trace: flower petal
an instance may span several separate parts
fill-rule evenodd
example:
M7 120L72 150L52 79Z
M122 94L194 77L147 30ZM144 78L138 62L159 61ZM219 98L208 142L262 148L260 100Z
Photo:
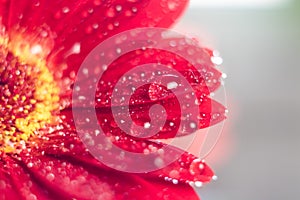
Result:
M104 72L99 82L95 101L89 102L85 99L72 99L72 107L78 109L89 109L95 107L97 112L99 123L111 128L106 131L118 134L123 131L116 125L122 122L127 132L136 132L137 136L140 135L148 136L147 138L171 138L175 136L187 135L194 132L200 128L205 128L213 125L225 119L225 107L209 97L210 93L220 86L221 78L221 73L213 67L208 55L205 50L190 45L197 53L197 57L201 58L198 64L192 65L182 58L169 52L150 50L140 50L127 54L116 61ZM126 73L137 66L140 66L147 63L160 63L173 68L176 72L182 74L180 78L176 73L167 71L143 71L143 70L128 74ZM77 82L75 90L84 91L84 95L89 95L94 93L90 88L94 84L94 80L97 79L98 71L91 75L87 79ZM148 132L150 133L153 129L144 130L140 129L135 129L131 126L135 124L141 127L151 122L152 126L157 126L161 120L167 120L160 128L157 134L149 136ZM153 83L144 85L138 88L135 87L141 81L139 77L145 76L149 80L159 77L161 79ZM152 107L159 105L164 108L159 110L150 117ZM166 87L169 83L176 83L176 93ZM186 80L190 84L191 89L179 85ZM182 116L193 116L183 120ZM202 69L204 73L201 73L196 69ZM124 99L129 99L129 101L124 101ZM182 52L187 52L183 49ZM130 111L126 108L127 105Z
M9 9L10 1L8 0L1 0L0 3L0 14L1 12L0 21L0 28L1 26L1 25L5 25L6 27L9 13Z
M15 190L14 186L10 178L10 174L4 171L5 165L1 159L0 164L0 198L1 200L10 199L20 199L20 196L17 195L19 195Z
M89 70L89 75L86 79L77 81L75 90L85 91L89 94L90 86L94 85L94 80L97 80L99 71L103 71L96 94L96 101L88 102L84 99L72 99L73 107L96 107L97 112L100 124L105 120L106 124L118 134L121 130L116 125L118 121L123 121L126 130L139 134L147 135L146 130L133 130L132 124L136 124L142 126L150 122L155 125L157 121L163 120L162 116L166 114L166 123L161 125L162 130L155 135L147 138L168 138L185 135L195 132L199 128L205 128L215 124L225 119L225 107L209 97L210 93L216 90L221 84L221 74L214 66L211 60L210 52L206 49L199 47L197 41L190 41L185 38L167 38L159 42L164 47L168 47L170 51L154 49L142 49L127 53L115 61L106 69L99 68L97 60L95 61L93 70ZM156 71L142 69L131 72L129 71L149 63L161 63L166 70L157 69ZM150 117L150 109L157 104L162 106L165 110L160 110L154 117ZM155 83L144 84L142 87L136 88L137 83L142 83L145 78L149 80L155 79ZM176 90L176 94L168 88L168 84L175 84ZM110 55L115 53L115 49L107 49L106 53ZM192 119L188 118L181 122L182 116L196 116ZM191 88L180 85L186 81ZM119 116L113 116L110 107ZM129 106L130 113L127 112L126 106ZM116 96L113 95L117 89ZM123 99L130 99L129 102ZM128 118L129 113L132 118ZM148 132L153 131L150 128ZM177 52L176 56L173 52ZM185 58L189 58L188 62Z
M33 200L37 199L44 200L49 200L55 198L57 198L57 196L48 193L48 192L45 188L41 187L39 183L35 180L33 176L31 176L24 165L24 163L20 162L18 157L12 156L6 156L5 159L5 168L2 168L3 172L6 176L6 181L10 181L12 183L10 184L6 184L3 190L4 195L8 198L3 198L5 199L28 199ZM28 163L28 166L32 164L33 163Z
M175 98L170 98L167 100L158 101L147 104L135 105L131 105L129 113L131 118L128 118L128 114L124 111L123 107L115 107L114 112L119 114L114 115L110 109L106 108L97 108L96 111L99 123L104 130L116 136L124 132L128 133L139 138L140 137L151 139L164 139L183 136L191 134L200 129L206 128L216 124L225 119L225 107L219 103L209 98L204 98L198 107L200 113L196 113L197 111L186 110L179 105ZM189 119L182 119L182 113L198 116L196 121ZM155 106L160 105L164 107L165 111L161 110L157 111L151 113L151 107ZM156 127L157 130L154 135L152 130L145 128L145 124L147 124ZM164 120L164 117L158 115L166 114L166 120L164 124L160 124L158 120ZM156 117L150 118L150 115L155 115Z
M107 168L89 155L78 140L69 132L65 132L65 134L52 134L48 139L50 140L40 141L44 144L30 148L31 155L24 152L20 154L20 159L24 164L25 170L29 172L32 179L38 182L40 186L47 190L49 194L62 198L93 199L150 199L173 199L177 200L190 199L200 199L189 185L179 183L177 184L167 182L156 173L145 175L126 173ZM72 143L73 148L69 148Z
M35 1L35 2L25 0L21 2L12 0L10 4L8 29L25 28L27 32L38 32L40 27L47 27L57 36L55 40L56 44L50 57L51 63L56 66L56 69L61 69L62 65L66 61L69 67L76 70L87 53L103 40L115 34L125 30L138 27L152 26L169 27L181 15L187 4L188 0L166 0L162 1L156 0L130 0L126 1L122 0L111 0L107 1L97 0L63 1L54 0L50 2L46 0ZM65 71L65 76L69 77L69 72ZM74 57L76 58L74 63Z
M145 178L169 181L176 183L176 181L187 184L204 183L208 182L213 178L214 174L212 170L201 160L194 156L175 147L156 141L138 140L121 132L118 134L107 135L106 139L108 139L116 146L127 152L134 152L142 156L146 156L152 153L155 160L159 160L162 162L151 162L154 160L148 156L147 159L139 164L139 169L145 169L149 167L155 169L163 168L160 170L146 174ZM95 130L90 130L88 125L84 131L79 129L76 129L70 124L69 131L63 130L49 136L46 142L39 142L41 145L41 149L46 148L45 152L52 155L58 155L79 160L80 162L84 162L94 166L100 166L107 169L101 163L90 158L89 152L83 147L83 143L77 138L77 134L81 135L82 140L91 152L96 157L100 155L109 158L113 161L117 159L120 166L124 164L130 167L136 167L136 161L132 156L117 158L113 155L114 151L102 147L106 144L100 142L103 140L103 135L99 135L95 134ZM165 163L166 167L160 166L160 163ZM89 143L92 139L94 143Z
M191 188L182 185L180 186L163 184L160 182L153 182L151 183L143 179L136 175L123 173L114 171L108 171L101 168L88 166L83 163L75 163L70 160L63 158L61 159L53 157L43 156L31 159L24 158L25 162L33 162L36 164L29 169L32 175L44 185L42 186L49 190L49 193L54 193L59 194L60 197L83 199L101 199L105 200L112 199L149 199L153 198L158 199L163 199L167 196L173 199L185 199L186 196L189 199L199 199L195 193Z

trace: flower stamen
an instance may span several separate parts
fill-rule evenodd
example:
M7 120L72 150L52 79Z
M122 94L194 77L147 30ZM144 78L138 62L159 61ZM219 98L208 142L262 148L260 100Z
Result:
M59 108L59 89L54 79L52 74L48 68L44 59L36 59L35 55L31 55L24 46L25 51L20 50L20 45L16 50L14 45L10 45L7 39L2 39L0 35L0 83L0 95L1 93L0 102L0 152L10 153L26 147L26 142L33 136L40 134L41 130L52 124L56 121L55 113ZM20 56L20 52L22 52L22 56Z

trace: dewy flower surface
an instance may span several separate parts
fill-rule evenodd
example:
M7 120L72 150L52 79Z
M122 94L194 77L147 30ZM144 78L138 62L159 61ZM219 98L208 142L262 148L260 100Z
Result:
M176 148L172 147L158 163L179 153L182 154L178 160L163 168L152 172L140 174L122 172L107 167L92 156L79 139L72 113L72 93L74 81L81 64L92 49L111 36L126 30L141 27L169 27L179 17L186 6L187 0L86 0L70 1L26 0L22 1L12 0L0 0L0 195L0 199L133 199L200 199L191 186L199 186L211 180L214 175L212 171L204 162L192 155ZM220 86L221 76L211 61L211 51L185 43L181 43L179 38L169 39L174 43L181 44L181 51L186 51L193 55L199 68L203 69L201 76L193 69L192 65L182 58L165 51L140 50L124 55L107 67L106 74L98 86L98 91L95 105L98 119L107 136L116 145L130 152L142 153L161 150L166 145L154 140L182 136L193 132L193 130L177 134L178 112L173 109L176 101L166 88L162 90L155 85L146 85L135 93L132 98L133 102L139 102L131 104L132 118L136 124L144 124L148 117L146 112L153 103L160 103L168 111L170 124L153 137L142 139L127 134L117 127L107 103L112 93L112 86L120 76L134 66L153 61L173 66L193 85L201 113L197 124L199 128L204 128L224 120L225 107L210 99L209 94ZM89 134L97 134L97 130L91 129ZM95 72L99 69L95 66Z

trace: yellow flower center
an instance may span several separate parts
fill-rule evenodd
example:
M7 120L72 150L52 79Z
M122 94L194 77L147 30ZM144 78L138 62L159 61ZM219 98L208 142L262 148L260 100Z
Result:
M26 143L31 137L41 134L42 130L56 121L55 113L59 107L59 89L55 82L52 74L47 66L42 45L36 44L26 44L26 39L21 35L15 34L12 41L8 36L0 34L0 111L0 152L11 153L26 147Z

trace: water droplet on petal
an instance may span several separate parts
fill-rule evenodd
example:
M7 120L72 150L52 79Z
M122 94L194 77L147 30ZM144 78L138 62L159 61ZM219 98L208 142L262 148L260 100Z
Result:
M173 0L169 0L171 1L168 1L168 7L170 11L175 11L177 9L178 5L178 3Z
M195 187L199 187L198 188L203 186L203 183L199 181L197 181L194 183Z
M197 127L196 123L192 122L190 124L190 128L195 129Z
M26 199L29 200L37 200L37 199L36 195L32 194L29 194Z
M122 51L121 48L117 48L116 51L118 54L121 54Z
M115 12L113 8L109 8L106 13L106 16L111 18L115 16Z
M155 167L156 165L159 169L160 168L164 165L164 162L162 158L158 157L154 160Z
M117 5L116 8L116 9L119 13L122 9L122 6L121 5Z
M136 13L138 10L136 7L132 7L132 12Z
M145 124L144 122L144 127L145 129L149 129L151 126L152 125L148 122L146 122Z
M91 26L95 29L98 29L99 25L100 24L95 23Z
M53 173L49 173L48 175L47 173L46 179L50 181L53 181L55 179L55 175Z
M33 162L32 164L31 162L27 164L28 169L29 168L33 167Z
M77 42L77 44L76 42L67 54L66 56L73 54L79 54L81 50L81 44Z
M101 5L101 0L94 0L94 2L93 2L95 6L97 6Z
M174 89L178 87L178 83L175 82L171 82L167 84L167 89Z
M71 10L67 7L63 7L62 10L62 12L66 14L67 13Z
M169 42L169 45L172 47L176 47L177 45L176 41L173 40Z
M217 65L221 65L223 63L223 59L221 57L215 56L213 57L211 57L211 61L215 64Z
M38 44L36 45L34 45L30 50L31 53L35 55L38 54L40 54L42 51L42 46Z

